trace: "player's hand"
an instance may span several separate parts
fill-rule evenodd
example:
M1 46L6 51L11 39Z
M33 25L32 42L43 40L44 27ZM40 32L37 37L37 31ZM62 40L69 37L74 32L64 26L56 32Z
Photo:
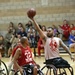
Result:
M75 59L73 55L70 56L73 61L75 61Z
M18 69L20 70L21 75L23 75L23 69L22 68Z
M40 65L38 64L36 64L37 68L40 68Z
M29 18L33 21L35 19L32 17Z

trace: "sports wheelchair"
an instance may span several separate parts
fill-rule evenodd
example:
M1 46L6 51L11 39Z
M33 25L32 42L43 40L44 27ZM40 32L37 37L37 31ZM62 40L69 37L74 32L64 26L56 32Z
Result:
M68 64L64 65L64 63L63 65L61 61L61 66L59 63L57 66L53 64L49 63L51 64L46 63L48 62L44 62L45 65L40 69L38 69L38 75L74 75L73 72L73 68ZM24 71L23 73L25 73L22 75L32 75L31 72L31 70L26 68L27 67L23 67ZM14 75L19 75L19 69L16 73L14 70ZM67 63L67 61L63 61L66 63ZM63 58L62 60L64 60ZM28 74L27 72L28 70ZM59 59L59 58L58 57L58 59ZM55 63L55 62L54 61L54 63Z
M9 75L9 73L6 65L1 59L0 61L0 75Z
M45 75L74 75L73 72L73 68L69 65L65 64L67 65L61 65L63 64L60 65L59 63L56 67L56 65L54 66L53 64L49 64L46 62L44 62L45 66L43 66L41 70L43 73L44 68L45 69L44 73L45 71ZM54 61L54 63L55 63L55 62Z

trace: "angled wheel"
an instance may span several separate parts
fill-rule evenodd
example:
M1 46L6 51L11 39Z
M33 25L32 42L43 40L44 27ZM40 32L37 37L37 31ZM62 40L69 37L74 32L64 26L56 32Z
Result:
M44 75L42 71L43 70L38 69L38 75ZM21 75L18 69L17 73L16 71L14 75ZM33 75L31 74L27 74L25 70L23 71L23 75ZM24 69L24 68L23 67L23 69Z
M0 61L0 75L9 75L9 73L6 65L1 59Z
M43 70L38 69L38 75L43 75L45 74L41 71Z
M57 75L57 68L54 65L49 65L49 64L47 64L41 69L44 72L45 75ZM52 70L53 70L53 71ZM51 71L52 71L52 72Z

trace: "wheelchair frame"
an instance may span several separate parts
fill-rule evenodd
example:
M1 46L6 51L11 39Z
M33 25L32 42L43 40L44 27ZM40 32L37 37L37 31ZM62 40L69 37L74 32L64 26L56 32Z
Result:
M70 67L57 67L57 69L54 65L50 64L47 64L40 69L38 69L38 75L44 75L43 70L46 68L47 68L46 74L45 75L68 75L65 69L67 68L69 71L71 75L75 75L73 73L73 69L70 65ZM19 70L18 69L15 73L15 70L11 70L14 72L14 75L20 75L18 74ZM53 70L53 74L51 74L51 70ZM57 71L59 70L59 74L58 73ZM27 75L31 75L33 74L29 74ZM61 70L62 68L63 72ZM26 72L25 70L24 72ZM24 67L23 68L24 70ZM48 74L48 73L49 73L50 74Z
M3 75L9 75L9 74L6 64L1 60L0 59L0 74ZM4 65L5 68L3 70L3 66L2 68L1 65ZM6 73L4 73L4 72L6 68Z
M46 75L48 75L48 71L49 73L49 75L51 75L51 69L53 69L53 74L55 75L68 75L65 69L67 68L69 71L71 75L75 75L73 73L73 69L70 65L70 67L57 67L57 69L54 65L50 64L46 64L41 70L43 71L43 69L47 67ZM59 74L58 74L57 70L59 70ZM64 72L61 72L61 68L63 71Z
M44 75L44 74L41 69L38 69L38 70L37 74L40 75ZM19 71L18 69L15 73L15 70L12 69L11 71L14 72L14 75L20 75L18 74L19 72ZM26 74L26 71L24 70L25 75L34 75L32 74ZM25 69L25 67L22 68ZM24 74L23 73L23 75L24 75Z

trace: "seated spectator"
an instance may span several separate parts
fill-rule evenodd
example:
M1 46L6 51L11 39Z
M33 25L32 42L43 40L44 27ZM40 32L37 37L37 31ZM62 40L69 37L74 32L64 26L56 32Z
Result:
M5 56L8 57L8 50L10 47L12 43L11 41L10 41L12 37L12 33L11 29L8 29L8 31L5 36L5 44L6 48L5 53L6 53Z
M41 37L38 41L37 47L38 51L38 56L41 56L41 49L44 49L44 47Z
M69 25L67 22L67 20L64 20L63 23L63 25L59 27L61 28L63 32L63 36L67 39L69 38L69 33L70 35L69 30L70 26Z
M47 34L45 33L47 33L46 28L46 26L44 24L41 29L42 29L43 33Z
M11 23L10 21L8 29L10 29L12 34L15 34L16 32L16 30L12 21Z
M24 28L22 26L20 30L17 34L21 35L21 37L25 37L23 36L27 37L27 33L26 33Z
M74 31L75 29L75 28L74 24L71 24L69 29L70 35L73 29Z
M63 34L63 32L61 28L60 29L60 25L58 25L58 34L59 32L58 37L60 37L62 40Z
M54 36L58 37L60 33L59 32L57 27L55 26L57 25L52 25L54 30Z
M32 22L31 21L27 21L29 22L25 25L26 31L27 34L29 29L32 25Z
M12 37L10 41L12 42L12 43L9 49L8 50L8 56L10 56L14 47L20 42L20 39L21 37L18 33L15 37L15 35L12 35Z
M4 50L3 53L4 51L4 56L5 54L5 49L6 49L5 45L5 41L3 36L1 34L0 37L0 50ZM3 55L2 54L2 56L3 56Z
M18 34L21 30L21 27L23 27L23 24L22 23L18 23L18 27L17 27L16 31Z
M69 48L72 48L72 46L75 50L75 31L73 30L72 30L70 35L69 38Z

